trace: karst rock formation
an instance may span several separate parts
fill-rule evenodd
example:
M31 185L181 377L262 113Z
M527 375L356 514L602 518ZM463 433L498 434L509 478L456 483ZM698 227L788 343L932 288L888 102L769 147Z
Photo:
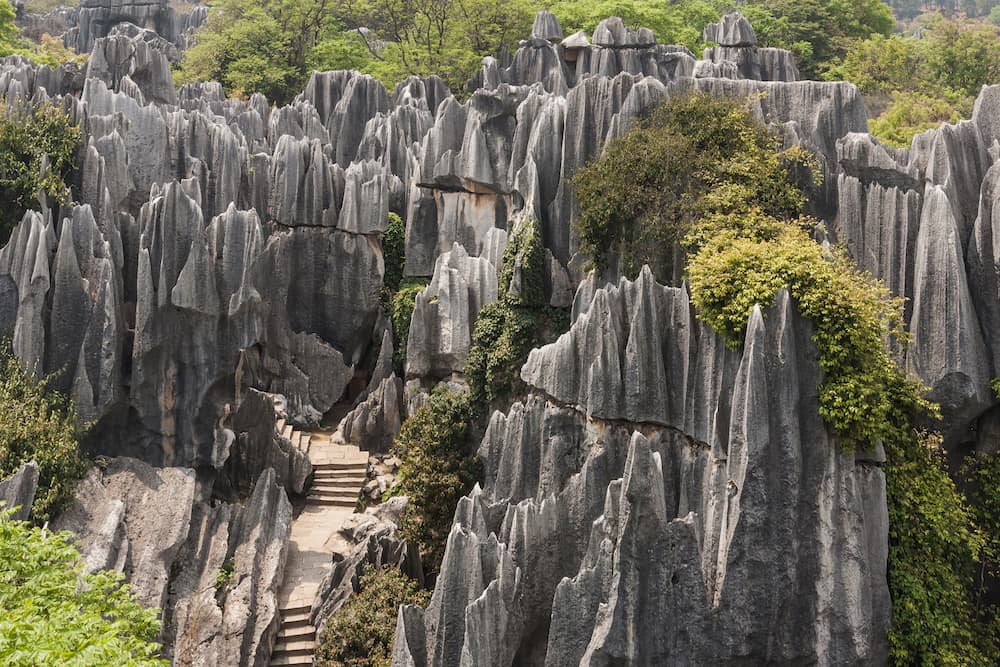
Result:
M124 570L144 601L163 607L165 652L175 665L266 665L276 630L276 603L292 515L287 494L302 493L311 465L274 427L277 417L312 425L348 396L354 403L342 429L349 440L381 452L431 388L463 371L478 311L499 297L500 257L518 220L537 220L546 252L547 299L572 310L572 327L555 342L533 351L520 373L529 390L504 413L494 413L480 448L486 479L458 506L431 604L399 610L394 666L787 664L884 664L892 612L886 581L888 523L881 453L842 453L817 412L819 372L810 327L787 292L753 310L743 347L735 352L696 318L685 286L659 286L647 269L634 281L606 282L582 271L571 177L641 116L670 97L693 90L751 100L755 114L816 155L824 176L809 205L863 268L909 299L905 316L914 341L902 360L942 406L947 447L981 447L1000 427L1000 410L988 384L1000 371L1000 86L982 89L972 119L920 134L909 149L888 149L869 136L863 99L853 84L802 81L788 52L758 47L751 24L735 12L706 28L702 58L609 17L588 34L564 35L555 16L544 11L508 63L486 57L463 103L436 77L407 79L390 92L377 79L351 71L315 72L294 102L277 108L261 95L230 100L217 82L173 87L169 64L204 13L178 18L164 2L85 0L61 20L69 43L91 55L85 68L36 66L22 57L0 58L0 98L18 106L52 100L83 128L71 205L28 211L0 253L0 332L24 364L56 380L93 428L85 445L112 462L91 471L57 524L81 535L88 566ZM406 276L430 279L416 303L407 343L404 378L392 373L393 342L378 297L386 269L380 239L391 211L406 221ZM30 467L0 490L0 496L23 499L34 482ZM228 560L240 583L219 599L212 580Z

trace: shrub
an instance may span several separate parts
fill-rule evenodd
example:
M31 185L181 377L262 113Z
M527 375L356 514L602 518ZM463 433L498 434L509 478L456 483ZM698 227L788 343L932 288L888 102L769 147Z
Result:
M893 663L899 665L997 665L999 660L995 614L992 623L979 615L973 591L987 539L975 526L975 515L949 475L939 437L923 435L887 443L886 492L888 497L890 545L888 564L888 581L893 603L893 623L889 632L890 652Z
M770 133L741 100L715 99L702 92L674 98L628 133L605 146L602 157L581 169L573 180L579 204L578 230L582 252L591 257L600 272L616 265L622 274L633 277L648 263L660 283L676 283L684 269L684 253L679 243L693 228L694 222L711 214L776 217L783 220L798 216L805 204L804 181L791 177L812 164L808 155L800 148L780 150L780 139Z
M569 326L567 310L549 307L545 298L544 273L545 251L541 241L541 230L536 220L527 219L511 234L502 259L498 301L487 305L478 314L472 335L472 343L464 371L473 403L479 412L485 413L490 405L518 394L524 388L519 373L531 349L552 341Z
M382 236L382 247L385 271L383 281L383 288L392 294L398 291L402 282L405 263L405 225L399 215L390 212L388 216L388 223L386 232Z
M0 243L5 243L14 227L21 221L27 209L37 206L36 201L39 191L43 192L57 203L65 203L69 197L69 190L65 179L75 166L76 155L80 142L80 130L65 113L49 103L30 108L16 108L0 103L0 200L6 204L0 212ZM49 169L43 174L42 169L43 155L48 157Z
M430 599L430 592L420 589L417 583L395 568L383 567L367 572L360 581L360 591L329 619L323 636L316 650L316 663L318 667L389 667L399 607L406 604L426 605Z
M52 519L71 497L75 483L86 472L87 464L78 447L79 430L73 405L56 392L46 392L45 381L40 381L31 376L13 356L0 354L0 435L0 478L8 476L29 460L36 460L39 466L38 488L32 508L32 518L39 523Z
M407 344L410 325L415 306L415 297L427 287L427 279L407 279L402 281L398 290L392 296L390 302L389 313L393 328L394 338L394 353L393 357L394 367L397 374L403 375L407 351Z
M409 496L409 504L402 523L403 532L407 539L418 546L427 572L436 572L442 561L454 511L460 498L470 492L481 475L480 463L475 453L473 440L469 434L476 415L469 394L438 389L432 394L427 404L405 421L393 445L393 453L400 459L399 478L399 493Z
M89 667L95 665L166 666L167 662L157 658L160 647L156 642L160 629L156 611L142 608L121 575L109 572L84 574L80 556L73 544L74 536L67 532L52 534L23 522L10 520L8 511L0 510L0 664L10 667Z
M699 316L736 347L740 344L753 304L771 304L778 289L788 288L803 316L813 320L820 367L824 374L820 387L820 414L836 433L841 446L848 450L869 448L881 441L904 438L911 422L907 415L931 411L931 406L918 398L921 387L908 381L885 351L884 342L890 335L904 340L901 300L891 298L885 288L855 268L852 261L840 251L826 252L799 227L790 224L774 238L746 236L720 232L701 246L689 265L692 300L699 310Z

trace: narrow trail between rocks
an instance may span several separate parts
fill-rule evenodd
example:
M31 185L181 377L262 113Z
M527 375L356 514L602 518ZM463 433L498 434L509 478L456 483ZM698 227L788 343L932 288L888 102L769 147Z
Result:
M314 470L314 480L306 498L305 505L293 520L284 579L279 597L281 625L271 657L271 666L312 666L315 648L316 630L309 622L310 610L322 580L332 567L332 555L341 539L338 533L343 523L354 511L359 495L366 480L368 455L355 446L343 444L339 431L299 431L279 421L278 428L295 445L307 452Z

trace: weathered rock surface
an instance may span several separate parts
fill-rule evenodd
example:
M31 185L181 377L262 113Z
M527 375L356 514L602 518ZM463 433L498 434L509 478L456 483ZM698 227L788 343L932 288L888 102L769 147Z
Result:
M115 463L115 472L93 473L83 487L103 522L79 519L95 561L134 570L150 600L164 602L162 577L179 558L224 563L249 539L233 502L262 486L300 491L308 465L276 432L270 393L285 396L285 418L299 424L319 422L355 383L367 389L344 423L344 435L375 450L388 444L401 419L423 401L419 388L442 380L458 388L477 312L496 295L500 258L516 220L530 214L541 226L552 305L573 306L574 330L531 356L522 373L534 393L492 421L482 451L487 473L484 489L461 506L435 600L427 612L408 607L400 614L396 664L779 663L878 663L885 652L884 493L878 468L838 454L814 412L817 375L807 328L786 300L753 321L743 354L729 351L694 319L684 290L655 285L649 276L607 287L581 275L571 178L612 140L664 100L690 90L754 100L755 114L816 154L825 178L810 207L865 268L910 302L904 314L915 344L901 361L928 384L946 412L946 444L987 444L997 410L987 382L1000 373L997 201L1000 86L983 89L971 120L925 132L906 150L885 149L869 137L863 99L851 84L800 81L789 53L757 47L750 24L734 13L705 32L717 45L701 58L611 17L588 34L569 35L545 12L510 61L485 60L475 94L461 104L437 77L409 78L391 91L359 72L316 72L295 102L275 109L262 95L230 100L217 82L173 88L168 64L204 11L182 21L162 2L84 0L66 40L92 52L88 68L37 66L19 55L0 59L0 98L14 105L52 100L81 125L80 167L72 177L74 204L29 210L0 253L0 332L23 363L40 372L62 371L55 381L94 426L91 453L197 469L198 474ZM188 608L169 597L168 649L192 663L256 664L272 630L267 599L205 595L208 569L187 571ZM379 295L385 268L380 239L389 210L406 220L406 276L434 278L417 303L408 340L407 383L369 365L382 336ZM148 557L123 547L152 539L128 519L152 502L138 490L160 476L188 500L168 521ZM255 500L276 523L264 542L278 549L283 503L269 496ZM242 572L268 591L272 568L243 561ZM225 633L244 628L239 648Z
M34 461L30 461L19 468L13 475L0 481L0 503L4 510L14 510L10 517L15 520L28 521L37 488L38 478L38 464Z
M341 534L353 545L349 553L343 558L335 561L331 570L322 581L310 616L321 640L326 628L326 621L356 593L360 590L359 580L369 571L383 567L397 568L418 582L423 583L423 574L419 553L415 546L407 542L399 530L400 517L406 508L407 498L398 497L390 500L385 504L351 516L341 529Z
M885 579L887 545L884 476L878 468L839 451L818 415L816 385L819 375L810 331L785 292L768 311L754 310L743 353L728 350L719 338L692 319L684 289L659 287L646 270L639 280L597 290L588 308L558 342L534 351L522 376L536 391L506 415L495 413L479 453L486 467L486 486L460 502L432 602L426 611L404 610L396 639L415 646L396 647L397 664L734 664L746 662L840 664L875 664L885 661L890 605Z
M263 667L269 663L270 648L278 629L278 589L282 580L291 522L291 506L272 469L262 472L244 505L201 501L194 471L186 468L155 468L134 459L118 458L92 469L77 488L72 505L51 524L54 530L70 530L79 537L87 571L107 569L123 572L142 603L163 609L163 634L167 655L175 666L217 664ZM233 573L219 585L219 573L223 570Z

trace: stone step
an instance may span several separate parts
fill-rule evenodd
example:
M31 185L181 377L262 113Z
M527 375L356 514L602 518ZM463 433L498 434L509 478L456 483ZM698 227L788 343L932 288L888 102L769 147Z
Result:
M285 654L276 656L272 653L270 665L273 667L310 667L313 663L312 655L289 655Z
M332 506L348 508L355 508L357 505L358 496L356 495L348 499L337 499L318 497L307 497L307 503L316 506Z
M300 441L299 449L307 453L311 447L312 435L306 433L302 433Z
M294 622L300 620L308 621L312 609L311 605L305 605L301 606L280 608L279 613L283 623Z
M350 493L357 495L364 488L364 484L313 484L309 489L309 496L324 495L342 493Z
M345 500L357 500L361 490L360 488L352 489L321 489L313 488L309 490L309 498L339 498Z
M299 640L315 640L316 630L312 625L294 625L290 626L283 623L277 635L278 643Z
M310 613L308 611L290 615L281 614L281 624L279 634L283 631L287 630L292 631L296 631L299 629L308 629L313 633L316 631L310 623Z
M315 471L313 477L314 483L364 483L367 479L367 471L341 470L343 471Z
M291 440L294 431L294 427L290 424L286 424L281 432L282 437L286 439Z
M284 655L312 655L315 650L315 641L311 640L297 640L289 642L278 642L272 652L272 659L277 656Z
M276 431L281 434L284 430L286 423L285 418L279 417L276 422Z
M326 460L319 462L313 462L313 468L317 471L335 471L356 470L367 471L367 460L363 461L351 460Z

